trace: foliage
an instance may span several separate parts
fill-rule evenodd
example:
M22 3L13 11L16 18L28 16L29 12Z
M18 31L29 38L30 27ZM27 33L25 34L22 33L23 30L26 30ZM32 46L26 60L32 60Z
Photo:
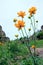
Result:
M43 31L40 31L37 36L38 39L43 39Z
M19 44L16 42L13 41L9 42L3 43L3 45L0 45L0 65L9 65L9 63L12 64L16 62L18 59L19 61L18 57L21 56L27 55L29 53L27 48L26 45Z
M43 24L41 27L42 31L43 29Z
M29 56L29 52L27 47L26 44L16 43L19 41L16 40L14 41L12 41L3 43L3 45L0 45L0 65L33 65L33 61L31 57ZM38 48L39 47L42 45L43 40L39 40L39 42L37 39L38 44L36 44ZM42 58L38 61L42 63L40 64L43 65L43 59ZM32 45L33 40L30 44ZM34 44L34 43L33 42L33 44Z

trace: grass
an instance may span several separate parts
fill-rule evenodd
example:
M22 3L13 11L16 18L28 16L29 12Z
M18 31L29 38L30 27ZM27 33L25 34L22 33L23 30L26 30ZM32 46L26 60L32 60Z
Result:
M33 42L35 41L31 41L30 43L31 47L34 43L36 46L36 47L41 48L43 48L43 40L36 40L36 43Z
M16 40L15 41L5 42L5 43L3 43L3 45L0 45L0 65L33 65L31 57L29 57L29 52L27 46L26 46L26 43L20 43L20 41ZM38 40L36 41L37 43L36 43L36 47L40 48L40 47L43 48L43 40ZM41 63L41 65L43 65L43 59L40 59L40 63ZM34 44L34 41L33 40L30 43L31 46ZM27 57L28 54L28 57ZM29 57L29 58L28 57ZM39 65L40 65L40 64Z

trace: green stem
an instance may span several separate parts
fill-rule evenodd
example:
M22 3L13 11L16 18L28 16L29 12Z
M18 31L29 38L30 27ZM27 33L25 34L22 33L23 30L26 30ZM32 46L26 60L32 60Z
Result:
M35 19L33 14L34 25L34 29L33 27L34 31L34 42L35 40Z
M34 65L35 65L35 60L33 56L29 45L28 46L28 42L27 41L27 46L29 50L31 56L34 62ZM24 26L24 30L26 34L28 40L28 36L25 28ZM22 30L21 30L23 35L24 37L24 34ZM23 22L23 17L22 20ZM32 23L32 19L31 22ZM34 24L32 24L32 25L33 25Z
M30 55L33 60L34 65L36 65L35 59L33 55L32 54L30 47L30 45L29 47L27 42L27 46L29 50L30 54Z
M32 19L33 18L30 19L32 27L35 28L33 26Z
M28 31L29 35L30 39L29 37L29 42L31 42L31 36L30 38L31 34L31 31Z
M35 60L30 49L30 45L29 47L28 43L27 41L27 46L29 50L31 56L34 62L34 65L36 64L35 61ZM24 28L27 38L28 40L28 37L25 27ZM32 21L31 22L32 24Z
M35 25L35 18L33 14L33 16L34 26L33 31L34 29L34 40L35 44L34 45L36 46L36 37L35 28L36 30ZM34 58L36 53L35 50L36 48L34 50Z
M24 30L27 37L28 39L28 36L25 28L24 26ZM22 20L23 22L23 17Z
M25 28L24 26L24 30L27 37L28 39L28 36Z
M33 14L34 25L33 26L32 19L30 19L32 27L33 27L34 35L34 39L35 45L36 47L36 42L35 31L35 19ZM33 58L34 64L35 65L36 65L35 59ZM34 50L34 56L35 58L35 48Z
M19 32L20 36L22 37L20 30Z
M24 38L24 34L22 28L21 31Z

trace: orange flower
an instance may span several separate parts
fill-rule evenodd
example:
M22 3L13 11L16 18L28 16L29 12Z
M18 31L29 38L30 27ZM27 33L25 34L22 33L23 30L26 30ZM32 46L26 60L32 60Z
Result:
M35 14L37 9L35 8L37 7L31 7L29 10L30 15Z
M33 50L35 47L35 45L32 45Z
M25 26L25 22L24 22L20 20L17 21L19 22L14 25L20 30L23 26L24 27Z
M25 12L21 11L17 13L18 15L19 16L23 18L24 18L25 14L26 16Z

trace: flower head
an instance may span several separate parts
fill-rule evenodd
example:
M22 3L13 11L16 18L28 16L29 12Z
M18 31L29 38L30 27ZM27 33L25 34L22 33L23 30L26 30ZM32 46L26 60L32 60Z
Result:
M21 28L25 26L25 22L24 22L20 20L17 21L19 22L15 23L15 25L20 31Z
M25 12L21 11L17 13L18 15L19 16L23 18L24 18L25 14L26 16Z
M35 14L37 9L35 8L37 7L31 7L29 10L30 15Z
M35 45L32 45L33 50L35 47Z

